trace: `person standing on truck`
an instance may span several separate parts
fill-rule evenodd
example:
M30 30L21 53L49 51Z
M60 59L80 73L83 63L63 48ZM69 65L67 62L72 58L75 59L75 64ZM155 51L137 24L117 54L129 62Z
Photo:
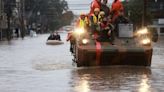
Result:
M99 22L102 22L103 20L104 17L105 19L105 12L103 11L102 10L99 14Z
M102 4L101 5L101 9L99 9L105 13L105 17L109 17L110 13L110 9L107 5L108 0L107 2L107 0L103 0Z
M113 25L110 23L109 23L107 18L105 16L102 21L101 23L100 21L100 35L98 39L96 40L101 41L108 41L112 42L111 37L113 36L111 34L113 30Z
M115 35L118 36L119 24L125 24L129 23L129 22L128 18L126 18L123 11L119 11L118 14L118 15L114 22L113 23L115 27Z
M85 14L81 13L79 19L77 21L76 27L79 28L86 29L88 27L89 23L88 18Z
M94 10L97 8L100 9L101 7L101 0L94 0L91 2L90 11L89 15L90 15L94 14Z
M113 23L118 16L119 16L119 12L124 10L124 8L121 2L119 1L121 0L114 0L113 4L112 2L111 13L112 17L112 21Z
M91 15L90 20L90 24L92 33L96 33L94 32L99 31L99 24L98 26L99 20L99 15L100 9L99 8L95 8L94 12L95 13Z

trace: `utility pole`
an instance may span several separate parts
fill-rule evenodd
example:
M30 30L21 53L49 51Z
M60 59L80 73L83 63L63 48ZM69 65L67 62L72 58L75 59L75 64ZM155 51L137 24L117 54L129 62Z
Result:
M10 21L10 20L12 13L10 0L6 0L5 3L5 12L7 16L7 30L6 35L7 33L7 39L8 41L11 40L11 30L10 26L11 28Z
M2 0L0 0L0 40L2 40Z
M147 26L147 0L144 0L144 2L143 9L144 7L143 11L144 9L143 14L143 26Z
M24 38L25 34L25 30L24 17L24 0L20 0L20 21L21 25L20 23L21 34L22 40Z

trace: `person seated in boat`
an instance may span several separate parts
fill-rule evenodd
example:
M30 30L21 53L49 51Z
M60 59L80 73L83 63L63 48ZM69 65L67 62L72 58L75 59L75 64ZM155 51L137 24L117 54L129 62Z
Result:
M56 32L52 33L51 33L47 40L56 40L61 41L60 35Z
M110 42L112 43L111 37L112 35L111 34L113 30L113 25L110 23L109 23L107 18L105 16L102 21L101 23L100 21L100 34L97 40L103 42L101 41Z
M55 37L56 35L55 39L56 37L56 40L61 41L61 37L58 33L57 31Z
M55 40L55 36L54 33L51 33L47 40Z

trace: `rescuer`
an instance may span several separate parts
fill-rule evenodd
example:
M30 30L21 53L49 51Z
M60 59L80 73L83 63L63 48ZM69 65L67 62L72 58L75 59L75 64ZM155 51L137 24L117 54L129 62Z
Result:
M123 11L119 11L118 14L118 15L114 22L115 30L115 35L118 36L119 24L125 24L129 23L129 22L128 18L126 18Z
M91 2L90 11L89 15L90 15L94 14L94 10L97 8L99 8L100 10L101 6L101 0L94 0Z
M114 0L114 2L112 4L111 11L112 17L112 21L113 23L118 16L119 14L119 12L124 10L122 3L121 4L120 0Z
M93 33L97 31L99 31L99 24L98 26L99 19L99 15L100 9L99 8L95 8L94 10L94 14L91 15L90 19L90 23L91 29Z
M70 51L73 55L74 51L73 48L74 50L74 46L76 41L75 40L74 31L69 31L67 37L67 39L65 40L70 41Z
M100 37L97 39L100 41L111 41L112 34L111 36L111 34L113 29L113 25L110 23L109 23L107 18L105 16L102 21L101 23L100 21Z
M107 0L103 0L102 4L101 5L101 12L102 10L105 14L105 17L109 17L110 13L110 9L107 5L108 0L107 2Z
M99 14L99 22L102 22L104 17L105 17L105 12L103 11L102 10Z
M82 13L81 14L77 22L76 27L79 28L86 29L89 25L89 21L87 15L86 15Z

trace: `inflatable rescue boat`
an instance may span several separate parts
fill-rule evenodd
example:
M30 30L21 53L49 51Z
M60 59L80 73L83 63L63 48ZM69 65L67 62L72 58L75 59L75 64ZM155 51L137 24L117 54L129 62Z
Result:
M64 42L57 40L47 40L46 44L49 45L59 45L64 44Z

